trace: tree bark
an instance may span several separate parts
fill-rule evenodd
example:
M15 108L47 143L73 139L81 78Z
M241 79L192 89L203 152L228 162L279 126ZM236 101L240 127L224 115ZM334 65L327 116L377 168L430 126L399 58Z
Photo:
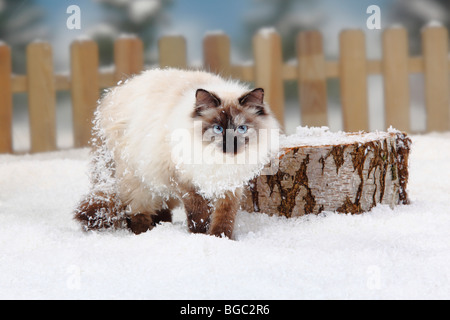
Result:
M378 204L386 204L392 207L398 204L405 204L409 203L406 189L408 180L408 159L411 141L404 133L395 131L378 134L376 138L360 139L370 135L363 133L345 134L349 138L354 137L355 142L331 145L307 146L300 145L283 149L279 161L278 171L273 175L262 175L252 180L245 192L241 205L242 209L251 212L258 212L289 217L300 216L307 214L317 214L323 211L332 211L355 214L368 211Z

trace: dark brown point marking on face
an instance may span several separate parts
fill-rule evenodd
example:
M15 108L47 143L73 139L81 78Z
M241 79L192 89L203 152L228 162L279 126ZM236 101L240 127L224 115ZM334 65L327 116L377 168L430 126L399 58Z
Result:
M241 112L245 112L247 118L253 118L256 116L265 116L267 113L264 104L264 91L262 88L258 88L244 94L234 102L223 102L217 94L203 89L197 89L196 94L196 101L192 115L193 118L201 117L205 117L211 121L211 116L216 117L218 116L222 119L221 115L214 114L214 110L218 113L224 113L231 119ZM230 110L230 108L236 109L234 110ZM229 112L231 111L235 111L234 113Z
M260 116L264 116L268 114L267 113L264 107L264 90L261 88L257 88L245 94L239 98L239 104L243 106L248 108L252 108L256 110L256 114Z
M196 103L192 115L193 118L200 118L203 122L203 132L204 132L215 125L220 125L224 130L229 129L235 130L239 125L246 125L249 127L256 127L255 123L258 123L258 117L267 115L263 101L264 93L263 89L259 88L251 91L241 96L235 101L223 101L214 93L209 92L203 89L198 89L196 92ZM239 117L240 121L235 120Z
M198 89L196 92L196 102L192 116L194 118L201 116L206 110L216 108L222 103L219 97L218 97L213 93L207 91L203 89Z
M196 90L196 103L191 117L202 121L202 131L204 139L204 143L210 143L214 141L221 145L223 153L232 153L237 154L249 142L248 135L237 131L238 127L244 125L256 131L260 128L262 120L267 114L264 104L264 91L260 87L244 94L233 101L222 100L217 94L201 89ZM214 126L220 126L223 130L222 134L213 132Z

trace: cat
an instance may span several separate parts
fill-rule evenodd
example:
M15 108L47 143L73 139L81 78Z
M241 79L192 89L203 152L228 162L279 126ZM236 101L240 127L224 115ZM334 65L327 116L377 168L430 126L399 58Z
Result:
M188 71L168 68L147 70L110 90L101 99L94 116L92 140L91 191L81 201L75 211L75 219L80 222L85 230L116 228L127 228L137 234L150 230L157 223L171 220L173 208L183 205L186 212L188 228L192 232L232 238L235 216L238 210L243 187L258 174L277 152L276 144L271 144L269 135L264 133L281 128L264 99L264 90L260 88L252 89L240 82L224 79L217 75L202 71Z

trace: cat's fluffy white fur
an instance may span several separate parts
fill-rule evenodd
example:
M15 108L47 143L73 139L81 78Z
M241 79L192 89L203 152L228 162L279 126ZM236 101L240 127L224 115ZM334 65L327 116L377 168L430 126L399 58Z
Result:
M164 206L173 199L182 197L184 192L180 185L194 185L198 193L209 199L220 197L226 192L235 191L243 186L251 179L257 175L264 165L268 163L276 151L269 148L268 152L258 152L258 144L270 144L266 135L260 136L259 142L249 143L248 152L257 154L257 162L252 164L223 164L223 153L214 152L211 145L202 149L203 157L179 157L180 150L194 150L194 122L192 115L196 101L195 94L197 89L202 88L216 94L224 101L234 101L250 90L247 86L235 81L227 80L207 72L195 71L185 71L174 69L152 69L130 79L124 83L112 89L103 97L95 115L96 135L101 143L99 157L113 158L115 174L114 188L122 202L128 205L132 212L144 211L148 208ZM278 122L270 115L265 121L264 127L268 129L279 129ZM109 162L103 159L100 164ZM265 105L269 114L271 110ZM233 159L225 160L232 163ZM183 136L188 139L179 139Z

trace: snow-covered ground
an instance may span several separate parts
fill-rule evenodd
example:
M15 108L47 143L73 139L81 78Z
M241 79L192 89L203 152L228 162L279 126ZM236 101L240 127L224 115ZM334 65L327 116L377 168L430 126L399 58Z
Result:
M354 216L327 212L320 215L288 219L244 212L238 214L235 232L236 241L189 233L182 210L175 211L174 224L166 223L137 236L126 231L83 233L72 217L72 210L82 195L88 191L88 151L84 149L32 155L0 155L0 299L39 299L132 299L368 299L423 299L450 298L450 133L412 136L413 144L410 162L410 180L408 188L412 204L407 206L398 206L393 210L384 206L375 207L371 212Z

